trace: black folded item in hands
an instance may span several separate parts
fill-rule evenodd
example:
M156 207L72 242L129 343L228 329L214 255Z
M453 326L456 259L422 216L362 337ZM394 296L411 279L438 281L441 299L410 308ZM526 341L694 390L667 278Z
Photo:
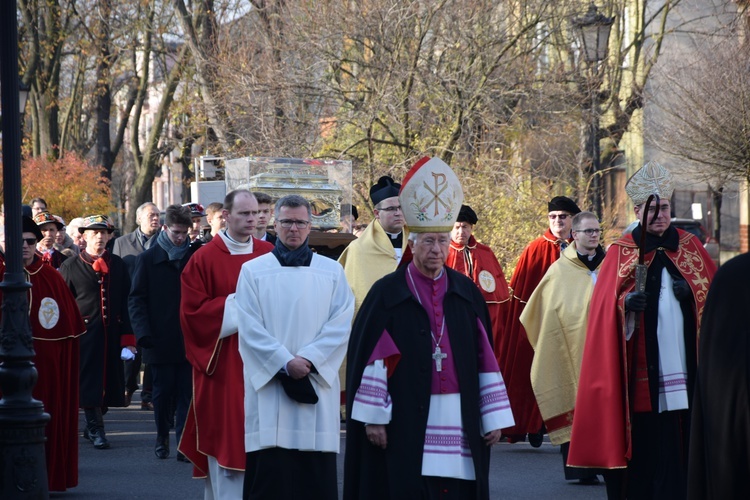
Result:
M290 398L300 403L307 404L316 404L318 401L318 397L308 375L300 379L295 379L288 375L281 372L278 372L275 377L280 381L285 392Z

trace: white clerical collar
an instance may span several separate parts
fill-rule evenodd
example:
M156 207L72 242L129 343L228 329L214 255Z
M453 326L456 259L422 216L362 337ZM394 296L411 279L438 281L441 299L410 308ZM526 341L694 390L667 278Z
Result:
M580 252L577 252L579 256L585 257L590 261L592 261L596 256L596 252L595 252L592 254L584 254Z
M386 233L390 238L395 240L396 239L400 236L402 232L401 231L397 233L390 233L386 231L385 231Z
M252 235L247 242L240 242L232 238L227 233L226 229L218 233L224 242L231 255L242 255L251 254L253 251L253 240Z

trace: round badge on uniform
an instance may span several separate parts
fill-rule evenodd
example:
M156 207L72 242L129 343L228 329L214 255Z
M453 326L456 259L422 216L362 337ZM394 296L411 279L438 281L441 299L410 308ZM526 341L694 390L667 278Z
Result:
M46 297L40 302L39 315L39 321L42 327L46 329L51 329L58 323L60 316L60 312L58 304L53 298Z
M488 293L494 292L496 288L496 282L494 276L490 272L486 270L482 270L479 274L478 279L482 289Z

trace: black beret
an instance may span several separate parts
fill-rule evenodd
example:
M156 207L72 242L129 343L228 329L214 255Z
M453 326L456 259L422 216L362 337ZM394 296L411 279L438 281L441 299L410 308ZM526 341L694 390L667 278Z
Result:
M370 188L370 197L374 206L378 204L385 199L398 196L400 191L401 185L397 183L389 176L381 176L377 183Z
M24 215L22 218L22 232L29 232L34 234L37 239L37 241L42 240L43 236L39 227L34 221L33 219Z
M577 214L581 212L580 208L577 205L573 200L567 197L563 196L555 196L548 204L548 211L566 211L573 215Z
M478 218L475 212L470 206L466 205L462 205L460 209L458 217L456 222L468 222L469 224L474 225L478 222Z

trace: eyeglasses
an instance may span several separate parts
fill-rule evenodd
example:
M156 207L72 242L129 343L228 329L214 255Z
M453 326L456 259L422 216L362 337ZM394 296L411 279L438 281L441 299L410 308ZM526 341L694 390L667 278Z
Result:
M279 220L278 222L282 228L289 229L293 226L297 227L299 229L305 229L310 223L309 221L293 220L287 219Z
M35 246L37 242L37 239L35 238L23 238L23 240L22 241L26 243L29 246Z
M381 211L392 212L401 211L402 209L403 208L399 205L395 206L387 207L385 207L377 210Z
M573 232L578 232L578 233L582 232L586 234L588 236L598 235L603 231L599 228L595 228L593 229L573 230Z
M554 220L559 218L560 220L564 220L568 218L571 215L567 214L548 214L548 218L551 220Z

